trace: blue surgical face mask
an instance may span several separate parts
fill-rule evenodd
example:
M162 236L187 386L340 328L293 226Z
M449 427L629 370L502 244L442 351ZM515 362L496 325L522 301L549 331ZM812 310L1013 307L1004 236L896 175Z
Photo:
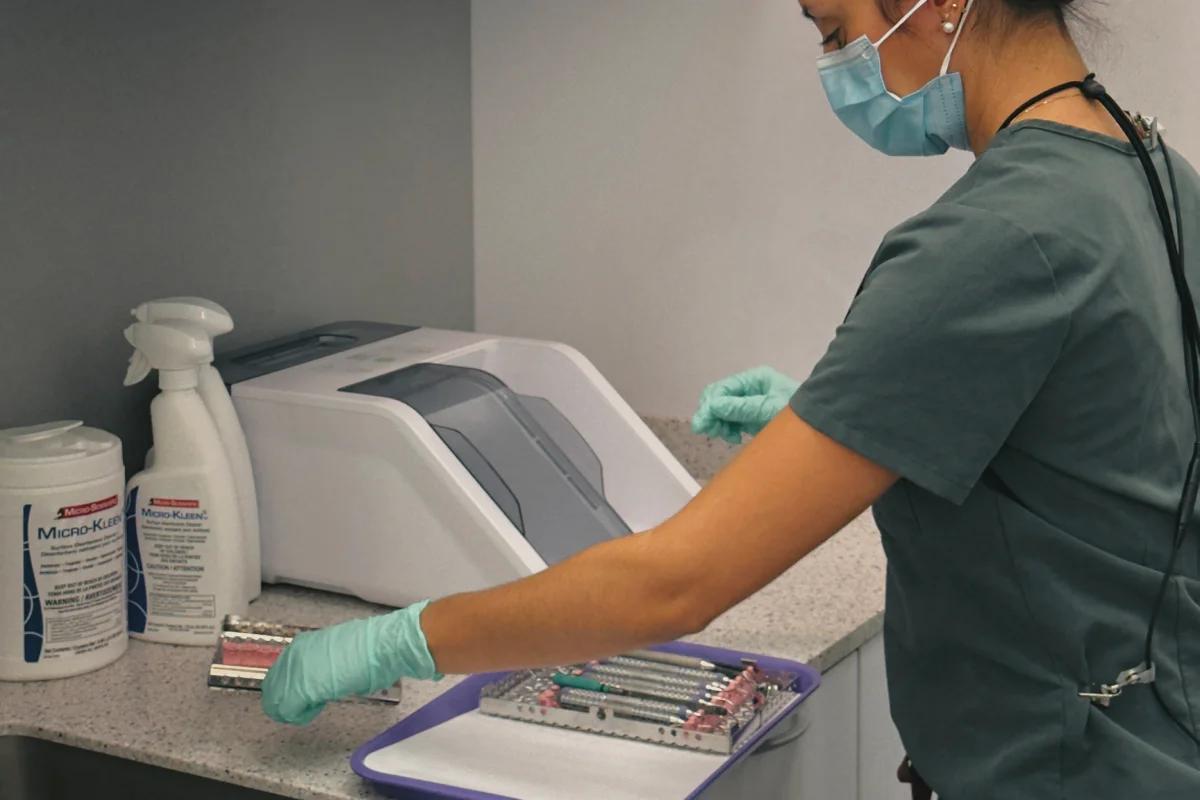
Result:
M950 148L970 150L965 117L964 93L960 74L948 72L950 61L966 23L967 14L974 2L966 3L957 29L938 76L916 92L901 98L887 90L882 71L879 47L929 0L920 0L901 20L876 43L864 35L838 51L823 55L818 60L818 71L826 94L835 113L847 127L874 148L886 154L899 156L942 155Z

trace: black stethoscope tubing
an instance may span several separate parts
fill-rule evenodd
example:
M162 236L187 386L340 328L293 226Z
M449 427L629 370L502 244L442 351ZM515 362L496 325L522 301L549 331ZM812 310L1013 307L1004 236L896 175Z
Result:
M1143 652L1143 665L1153 666L1153 641L1158 618L1190 524L1194 516L1198 489L1200 489L1200 370L1196 361L1200 355L1200 325L1185 271L1181 201L1168 148L1162 143L1162 151L1174 202L1174 223L1161 179L1141 135L1125 113L1092 73L1082 80L1066 82L1038 94L1018 107L998 130L1005 130L1023 113L1047 98L1064 91L1078 88L1085 98L1101 103L1127 137L1145 173L1162 230L1175 289L1180 307L1186 376L1193 421L1194 441L1176 514L1171 553L1151 610ZM1164 712L1193 743L1200 747L1200 738L1170 710L1157 688L1157 681L1149 684L1158 703Z

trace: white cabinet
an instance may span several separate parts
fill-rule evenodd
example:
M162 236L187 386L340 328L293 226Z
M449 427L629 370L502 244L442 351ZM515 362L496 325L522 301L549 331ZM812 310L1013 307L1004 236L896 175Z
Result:
M853 653L823 674L821 685L808 701L811 723L804 735L799 753L798 774L799 793L795 800L857 800L858 770L858 752L859 654Z
M904 749L890 716L885 669L882 636L877 635L822 676L822 685L809 701L812 705L812 726L805 735L800 753L800 800L910 800L910 788L897 782L896 769L904 755Z
M748 797L766 800L857 800L858 769L857 752L858 655L854 653L824 674L820 688L803 704L793 723L781 723L779 732L773 734L748 757L722 776L702 794L703 800L743 800Z
M909 800L911 796L910 788L896 780L896 769L904 755L904 749L890 716L886 680L882 636L878 634L858 651L859 680L857 715L858 755L858 800Z
M823 674L821 686L802 707L808 724L799 740L775 745L769 742L728 773L703 794L704 800L739 800L750 797L777 800L910 800L910 788L897 782L895 772L904 752L889 712L882 640L878 635Z

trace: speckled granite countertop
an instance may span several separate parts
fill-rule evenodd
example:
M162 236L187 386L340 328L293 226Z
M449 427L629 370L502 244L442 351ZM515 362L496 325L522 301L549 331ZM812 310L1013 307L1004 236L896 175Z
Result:
M332 704L313 725L300 730L272 724L259 711L256 696L211 692L203 683L212 650L132 642L125 657L103 670L77 678L37 683L0 683L0 734L20 734L45 738L292 797L331 800L379 797L348 768L351 751L453 685L453 678L436 685L406 681L401 707ZM763 590L715 621L696 641L799 660L824 670L880 631L885 563L874 525L864 516ZM251 607L252 617L315 625L329 624L377 610L374 606L346 597L281 586L268 588ZM653 429L698 479L705 480L731 457L733 449L721 443L707 443L689 435L683 423L650 419Z

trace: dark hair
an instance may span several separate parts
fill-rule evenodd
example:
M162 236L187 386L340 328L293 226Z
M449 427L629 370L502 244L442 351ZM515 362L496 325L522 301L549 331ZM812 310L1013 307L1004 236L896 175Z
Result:
M975 0L983 5L981 18L986 19L989 13L994 14L999 10L998 6L1004 6L1006 11L1018 20L1025 18L1051 18L1061 26L1065 26L1068 12L1073 10L1074 0L989 0Z
M971 0L979 7L971 11L976 24L990 24L999 20L1004 22L1011 23L1042 21L1055 23L1061 27L1066 27L1068 17L1080 18L1076 0ZM897 0L876 0L884 14L894 21L900 17L895 13Z

